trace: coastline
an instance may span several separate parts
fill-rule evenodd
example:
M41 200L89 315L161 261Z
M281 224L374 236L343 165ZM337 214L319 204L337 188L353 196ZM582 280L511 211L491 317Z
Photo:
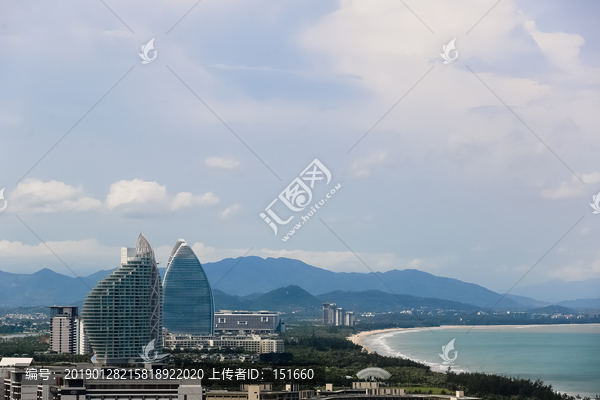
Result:
M395 332L412 331L416 331L429 329L433 330L448 329L463 329L468 328L471 326L463 325L443 325L436 327L425 327L403 328L393 328L365 331L360 332L347 338L355 344L360 346L369 353L375 353L367 345L363 343L364 340L371 336ZM496 329L501 327L506 328L508 327L513 328L523 328L545 326L543 327L557 326L561 327L584 326L600 326L600 324L531 324L529 325L484 325L473 327L476 329Z
M465 333L471 329L481 332L497 333L504 332L512 334L526 333L529 329L532 334L593 334L597 338L600 333L600 324L596 323L586 324L573 324L565 323L559 324L499 325L485 325L472 327L468 325L446 325L434 327L402 328L394 328L365 331L360 332L347 338L355 344L361 346L366 352L379 354L383 356L405 358L429 366L433 372L446 373L448 367L432 356L429 343L426 351L419 347L418 341L412 346L411 341L399 340L405 344L399 348L396 339L389 341L392 336L430 330L434 331L445 330L449 332L436 332L442 336L448 333L448 338ZM540 378L547 384L551 384L557 392L564 393L574 396L578 395L593 397L598 390L595 379L587 371L597 370L598 362L591 363L589 355L585 358L580 356L584 351L580 348L572 354L562 353L561 358L577 371L576 375L565 370L566 378L558 376L561 372L560 368L548 370L537 368L534 372L524 368L528 363L515 354L515 365L520 367L518 373L522 373L532 379ZM473 364L465 359L453 366L452 371L456 373L477 371L501 375L511 375L505 371L512 371L513 365L503 360L501 355L496 354L486 366L487 360ZM545 355L539 359L545 365L551 365L553 361L552 355ZM493 349L502 349L501 340L504 335L500 333L496 339ZM593 368L584 370L576 370L582 362ZM596 341L593 348L599 349ZM506 339L510 342L511 336L507 335ZM495 368L494 362L501 368ZM463 364L467 361L471 366ZM482 342L486 347L488 342ZM573 381L579 382L574 386ZM430 339L424 339L426 343Z

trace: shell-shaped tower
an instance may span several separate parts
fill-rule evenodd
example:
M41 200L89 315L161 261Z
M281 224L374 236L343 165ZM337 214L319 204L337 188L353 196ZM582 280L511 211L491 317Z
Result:
M114 365L135 363L140 361L140 352L154 339L156 354L162 353L162 288L158 268L152 247L146 237L140 233L134 248L121 248L121 266L107 277L97 283L85 300L82 312L85 330L97 362Z
M163 300L164 326L170 334L190 334L207 336L214 334L214 301L211 286L200 262L190 246L181 238L174 246L169 259L163 283L163 290L164 296Z

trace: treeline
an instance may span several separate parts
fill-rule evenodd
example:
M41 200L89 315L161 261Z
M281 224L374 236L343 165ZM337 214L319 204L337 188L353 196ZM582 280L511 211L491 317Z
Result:
M33 355L35 362L39 364L47 364L70 363L87 363L91 362L91 354L87 355L71 354L61 353L63 354L37 354Z
M4 341L0 341L0 357L33 357L35 362L39 364L51 364L67 362L73 363L80 362L89 362L92 355L62 354L35 354L46 352L49 348L49 344L41 342L41 336L32 336L26 337L12 338Z
M294 339L290 339L284 340L286 346L311 347L318 351L335 350L345 349L352 350L362 350L361 346L359 346L348 340L344 339L328 337L322 337L313 336L309 337L302 337Z
M305 327L295 327L287 333L282 334L285 344L285 351L293 354L294 362L307 366L311 365L324 367L325 373L321 384L330 383L337 387L350 387L358 371L368 367L377 367L384 368L394 375L398 376L402 373L407 379L415 384L431 384L433 378L435 383L439 383L439 379L435 379L428 366L406 359L382 356L378 354L365 352L361 347L347 340L347 336L356 332L355 328L345 327Z
M13 338L0 342L0 356L6 356L10 357L17 356L19 357L24 356L33 357L36 352L42 352L47 351L49 347L49 343L42 343L39 336L30 336L32 337Z
M49 330L49 323L42 323L29 320L23 320L9 319L5 325L0 325L0 334L12 333L33 332L40 332Z
M515 399L533 399L556 400L570 400L575 398L566 394L561 394L554 392L551 385L546 385L540 380L532 381L528 379L524 379L481 373L465 373L457 374L450 371L446 377L449 388L465 388L465 395L479 397L489 400L504 399L508 398Z
M349 341L347 337L357 332L357 328L341 327L325 327L295 326L282 336L285 341L286 351L294 354L294 362L326 366L325 383L332 383L337 387L349 387L352 381L356 381L356 373L364 368L373 367L383 368L393 376L384 385L394 387L432 387L450 391L463 390L467 396L479 397L485 400L576 400L571 395L555 393L551 385L546 385L540 380L535 381L481 373L455 373L450 371L446 374L431 371L430 367L410 360L394 357L387 357L363 351L361 347Z
M20 333L24 331L25 327L18 325L1 325L0 328L0 334L15 333Z

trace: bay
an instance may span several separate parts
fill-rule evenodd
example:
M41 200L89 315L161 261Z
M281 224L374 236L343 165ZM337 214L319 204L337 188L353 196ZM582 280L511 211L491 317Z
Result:
M418 329L396 330L369 335L361 340L362 344L380 354L408 358L427 364L435 371L445 372L449 366L453 372L483 372L534 380L541 379L546 384L551 384L555 390L573 395L590 396L600 395L600 324L571 324L566 325L488 326L479 326L472 328L468 326L442 327L427 329ZM444 353L442 346L446 346L454 339L454 349L446 353L447 359L454 362L444 364L444 359L439 355Z

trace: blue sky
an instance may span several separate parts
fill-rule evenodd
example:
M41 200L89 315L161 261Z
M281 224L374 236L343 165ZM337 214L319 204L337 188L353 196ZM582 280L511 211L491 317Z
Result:
M477 24L496 2L405 2L411 9L396 1L201 1L179 22L196 2L106 2L74 3L0 2L0 129L2 141L0 188L4 187L8 208L0 214L0 270L29 273L45 267L71 274L31 231L38 235L80 276L117 266L121 246L132 246L140 230L149 238L163 263L177 238L186 238L204 262L245 255L298 258L313 265L337 271L370 272L351 252L355 252L373 270L412 268L476 283L504 293L548 252L520 284L600 278L600 215L592 215L592 195L600 192L599 80L598 3L501 1ZM319 213L284 243L258 215L316 158L331 171L332 183L343 186ZM157 57L151 64L141 65L140 47L153 38ZM455 37L458 59L445 66L439 52ZM75 125L68 135L19 183L20 179ZM319 200L330 187L319 186L314 193ZM381 119L368 135L354 147L355 143Z

